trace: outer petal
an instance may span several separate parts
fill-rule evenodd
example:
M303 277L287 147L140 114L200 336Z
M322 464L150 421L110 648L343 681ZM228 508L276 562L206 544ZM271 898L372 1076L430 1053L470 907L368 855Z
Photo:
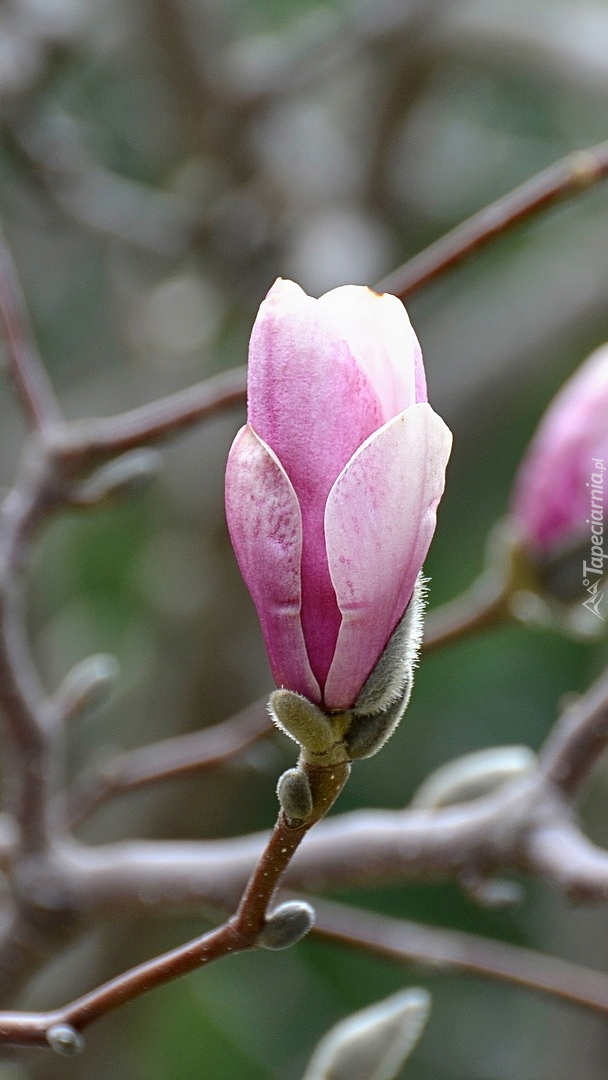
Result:
M275 452L292 484L302 513L302 622L311 666L320 685L324 683L334 652L341 619L327 564L324 531L324 513L328 494L336 478L358 448L385 420L381 403L365 371L358 365L346 341L337 333L323 303L308 296L295 283L278 280L262 304L251 335L249 358L249 422L259 437Z
M340 474L328 498L325 520L328 561L342 619L336 650L325 686L324 703L332 710L351 706L407 606L435 529L436 508L444 487L444 474L451 447L451 432L427 403L415 405L389 422L365 442Z
M358 364L366 373L381 401L385 421L397 415L414 403L427 400L426 385L421 349L405 308L398 298L389 294L380 294L368 288L349 285L339 287L323 295L319 301L331 318L336 330L347 342Z
M302 522L297 498L289 479L276 456L247 425L237 434L229 454L226 473L226 515L232 542L242 575L256 605L270 663L277 685L299 692L314 702L321 701L319 685L311 670L301 625L301 576Z

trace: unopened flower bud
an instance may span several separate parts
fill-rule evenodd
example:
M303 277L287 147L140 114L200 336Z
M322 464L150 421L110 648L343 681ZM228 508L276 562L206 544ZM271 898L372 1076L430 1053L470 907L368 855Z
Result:
M331 715L352 710L406 611L433 535L452 438L447 428L428 403L420 347L400 300L359 286L343 286L313 300L292 282L278 280L262 304L251 335L248 380L248 423L237 435L229 456L226 475L226 512L232 542L242 572L257 608L276 685L292 690ZM384 689L374 686L370 716L382 712ZM362 743L378 744L376 731Z
M580 600L572 609L575 614L589 616L586 628L572 624L572 629L602 629L607 617L601 606L603 580L608 572L608 534L606 512L608 498L608 344L593 353L564 386L550 405L525 456L516 481L510 513L509 523L517 542L536 573L538 591L565 604Z

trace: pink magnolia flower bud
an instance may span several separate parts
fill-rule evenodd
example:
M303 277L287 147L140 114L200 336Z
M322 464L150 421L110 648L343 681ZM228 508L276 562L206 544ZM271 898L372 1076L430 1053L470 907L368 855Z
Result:
M591 526L603 523L602 505L595 499L598 512L592 522L593 489L608 490L608 482L603 481L604 471L608 466L608 344L593 353L563 387L549 407L526 454L516 481L511 511L520 541L533 555L542 558L591 538Z
M226 477L226 511L232 542L242 573L256 605L275 681L331 711L351 708L407 607L434 531L452 436L428 404L421 350L400 300L359 286L342 286L315 300L294 283L278 279L261 306L249 341L248 422L237 435L229 455Z

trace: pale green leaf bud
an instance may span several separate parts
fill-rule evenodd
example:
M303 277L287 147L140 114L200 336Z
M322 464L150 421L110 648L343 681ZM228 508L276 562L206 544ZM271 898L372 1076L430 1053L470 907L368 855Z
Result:
M431 809L473 799L488 794L502 784L530 772L536 765L536 754L526 746L515 745L489 748L474 752L447 763L431 773L415 794L411 804L414 808Z
M105 703L120 670L119 662L113 655L100 653L92 655L78 663L67 673L54 695L55 704L65 720L80 719Z
M351 1016L337 1025L322 1039L312 1057L302 1080L393 1080L418 1041L428 1019L430 1008L430 995L423 988L402 991Z
M288 948L300 941L311 929L315 921L315 912L311 905L302 901L290 901L282 904L269 915L256 943L259 947L274 951Z
M282 688L272 693L269 700L269 709L273 720L282 731L301 745L316 754L322 754L336 743L336 735L329 716L300 694Z
M313 797L308 779L304 772L297 768L292 768L283 773L279 779L277 786L277 796L282 809L289 822L308 820L313 812Z
M85 1045L83 1035L69 1024L62 1023L54 1025L47 1030L46 1035L47 1042L53 1051L64 1056L71 1056L83 1052Z

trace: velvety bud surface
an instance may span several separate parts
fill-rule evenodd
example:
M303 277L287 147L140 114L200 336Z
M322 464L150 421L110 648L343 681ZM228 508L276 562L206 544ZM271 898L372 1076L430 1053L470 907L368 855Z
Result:
M229 529L239 564L257 608L276 684L294 690L331 711L351 706L405 611L433 534L452 439L447 427L428 405L420 347L401 302L359 286L343 286L315 300L292 282L278 280L262 304L250 337L247 424L237 435L229 456L226 478L226 506Z
M603 478L602 466L608 467L608 344L592 354L563 387L549 407L524 458L516 483L511 511L521 540L534 553L545 555L589 535L590 491L593 474ZM608 482L594 485L608 490Z

